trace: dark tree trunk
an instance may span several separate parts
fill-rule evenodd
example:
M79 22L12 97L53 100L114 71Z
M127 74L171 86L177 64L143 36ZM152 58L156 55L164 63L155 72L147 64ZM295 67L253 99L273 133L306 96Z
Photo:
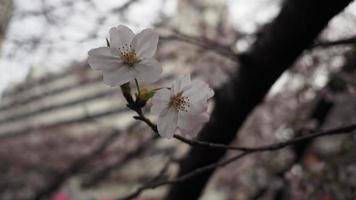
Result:
M235 76L220 89L216 93L216 105L211 117L210 121L203 129L199 135L200 140L227 144L234 140L236 133L252 110L260 103L272 85L287 68L293 64L302 51L311 45L314 40L332 17L338 13L349 4L352 0L288 0L284 4L280 13L272 23L266 26L249 52L240 56L241 66ZM193 200L198 199L214 170L213 170L192 178L187 181L173 184L166 198L168 200ZM222 150L209 150L205 148L197 147L193 147L182 162L178 176L185 174L195 169L218 161L224 156L226 151Z

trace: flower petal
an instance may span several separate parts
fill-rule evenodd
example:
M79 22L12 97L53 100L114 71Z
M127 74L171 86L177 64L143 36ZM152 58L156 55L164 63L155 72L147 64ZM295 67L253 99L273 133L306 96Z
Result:
M203 113L198 115L192 115L188 113L184 112L180 112L178 117L178 121L177 125L182 132L186 134L188 134L194 136L199 132L203 124L209 120L209 114L206 112Z
M176 130L177 126L178 114L174 108L169 108L163 111L162 111L160 115L157 123L158 133L163 137L168 138L172 138Z
M186 90L192 86L191 83L190 75L182 75L178 77L175 81L172 86L173 93L176 95L179 93L184 91L185 90Z
M207 111L208 105L208 104L207 100L200 100L202 101L191 102L190 100L189 105L188 107L187 105L188 113L192 115L197 115Z
M123 66L113 71L103 71L104 83L105 83L110 86L112 86L121 85L134 79L134 72L127 67L127 66Z
M115 48L122 48L126 43L126 45L130 45L132 41L135 36L131 29L126 26L122 25L119 25L119 26L111 28L109 32L110 38L110 47Z
M193 136L191 137L196 137L202 128L203 126L202 124L193 129L188 131L188 130L183 129L179 129L181 133L181 134L186 135Z
M157 91L154 96L153 95L152 102L151 113L155 115L159 115L163 110L168 109L171 97L171 91L167 89L162 89L158 91Z
M132 41L132 45L136 52L136 53L140 59L145 58L151 58L155 55L157 48L159 38L159 34L151 29L145 29L139 33L134 37Z
M183 93L184 96L187 96L192 104L196 104L196 102L204 101L204 100L206 101L214 95L214 91L204 82L199 80L195 80L193 81L192 82L192 87L186 89Z
M156 81L160 78L160 74L162 73L162 68L160 63L156 60L151 58L152 59L144 59L140 62L134 66L134 70L136 71L137 75L136 75L139 80L148 83L152 83Z
M111 48L105 47L98 47L100 48L91 49L88 53L89 57L88 58L88 62L92 69L97 70L101 70L105 71L107 70L111 71L116 69L118 66L122 65L122 61L121 61L119 56L114 54L114 52Z

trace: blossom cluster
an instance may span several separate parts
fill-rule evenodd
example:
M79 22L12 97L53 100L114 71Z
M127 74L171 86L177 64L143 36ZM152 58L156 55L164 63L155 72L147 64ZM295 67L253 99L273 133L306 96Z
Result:
M154 57L156 52L159 38L159 34L151 29L145 29L137 34L123 24L110 29L108 45L105 47L101 47L93 49L88 52L88 62L92 69L102 71L104 83L110 86L124 85L131 81L135 81L139 87L138 82L151 83L158 81L162 72L162 66ZM209 120L209 115L207 111L208 105L208 101L214 94L213 90L204 82L200 80L191 80L190 75L181 75L171 85L150 91L148 98L144 98L145 102L150 99L152 103L151 114L158 116L157 125L158 132L162 137L171 138L177 132L194 136L201 128L203 124Z

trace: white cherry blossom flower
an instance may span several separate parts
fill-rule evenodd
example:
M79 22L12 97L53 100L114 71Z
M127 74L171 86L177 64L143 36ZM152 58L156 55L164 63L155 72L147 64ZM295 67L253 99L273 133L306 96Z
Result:
M157 91L152 100L151 114L158 115L158 120L157 124L158 132L162 137L172 138L177 130L184 134L190 134L194 136L201 128L203 124L209 120L209 114L207 113L208 103L208 99L212 97L214 94L213 90L204 82L199 80L195 80L191 81L189 74L178 78L172 85L170 89L165 88Z
M103 74L104 83L111 86L121 85L136 78L140 81L150 83L157 81L162 71L162 68L160 64L154 57L157 47L159 35L151 29L145 29L136 35L127 27L123 25L119 25L118 27L111 28L109 32L110 38L110 47L101 47L93 49L88 52L89 56L88 61L89 65L95 70L101 70Z

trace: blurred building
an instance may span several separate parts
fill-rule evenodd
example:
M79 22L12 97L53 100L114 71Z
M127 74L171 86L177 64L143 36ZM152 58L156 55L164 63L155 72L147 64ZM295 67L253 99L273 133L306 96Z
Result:
M107 87L101 82L101 74L88 69L90 67L86 64L80 64L64 72L56 74L49 74L45 73L37 78L30 77L36 74L33 69L25 82L19 84L4 92L0 107L0 124L1 128L0 135L28 133L37 128L55 126L62 123L70 123L83 122L91 117L104 117L123 113L123 102L120 102L120 98L112 97L120 94L116 91L115 93L113 88Z
M77 64L60 73L46 73L36 69L32 70L25 81L9 88L4 92L0 105L0 158L4 164L0 167L0 199L32 199L37 196L46 195L47 187L63 181L55 191L63 189L74 199L117 196L131 191L137 184L153 175L160 167L157 162L163 164L167 154L175 149L173 144L157 142L151 139L153 135L148 129L142 129L132 118L133 113L128 110L118 87L112 88L103 84L101 73L90 69L86 62ZM142 159L142 154L151 155L146 159ZM15 174L20 175L20 178L14 178ZM100 187L100 183L104 183L105 187ZM140 166L147 166L144 171ZM113 173L118 169L120 173ZM64 176L69 176L62 180ZM82 183L87 185L82 187Z

